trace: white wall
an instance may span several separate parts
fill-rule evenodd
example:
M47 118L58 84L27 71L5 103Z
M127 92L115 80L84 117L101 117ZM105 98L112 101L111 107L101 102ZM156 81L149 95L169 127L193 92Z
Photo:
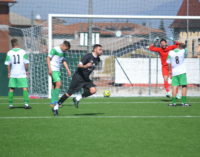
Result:
M149 83L149 59L147 58L117 58L123 68L131 81L134 84L142 83L147 84ZM188 58L185 60L187 71L188 84L189 83L200 84L200 59L198 58ZM128 79L127 78L122 70L119 65L117 61L115 59L115 83L129 83ZM156 83L156 58L152 58L151 61L151 83L154 84ZM161 84L163 83L162 73L161 72L161 68L160 59L158 59L158 83Z

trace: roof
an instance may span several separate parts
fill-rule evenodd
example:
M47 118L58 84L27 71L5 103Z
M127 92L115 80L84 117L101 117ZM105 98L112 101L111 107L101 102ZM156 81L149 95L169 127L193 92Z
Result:
M178 14L177 12L177 16L200 16L200 1L198 0L189 0L188 8L187 5L187 0L183 0L183 1L180 8L179 9ZM187 20L174 20L171 26L169 27L178 28L186 28L187 26ZM191 28L195 28L199 27L200 23L200 20L188 20L189 24L190 29ZM187 12L188 9L188 14Z
M19 26L31 26L32 20L32 19L26 17L12 12L10 12L10 23L13 27L13 25L16 26L16 25ZM40 24L42 20L34 20L34 24Z
M107 22L103 23L94 23L92 24L93 32L97 32L101 34L102 35L115 35L116 31L120 30L123 35L137 35L135 34L145 35L149 34L149 32L159 33L163 33L163 31L159 29L150 28L142 25L131 23L110 23ZM64 35L65 34L72 35L76 33L84 32L88 32L88 27L89 27L88 23L74 23L76 24L65 25L61 24L55 25L54 23L53 28L53 34L62 35L60 34Z
M0 0L0 3L16 3L16 0Z

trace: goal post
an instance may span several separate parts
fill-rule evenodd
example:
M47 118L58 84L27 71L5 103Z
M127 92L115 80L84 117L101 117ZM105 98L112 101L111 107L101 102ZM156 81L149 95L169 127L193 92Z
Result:
M148 48L149 44L155 42L158 36L158 41L162 38L165 38L172 45L174 40L177 40L189 44L189 50L191 54L187 60L188 64L192 64L197 67L194 71L190 71L190 74L197 73L196 77L190 80L190 84L193 88L195 94L198 88L197 84L200 84L200 62L198 58L198 52L193 47L200 45L200 39L196 36L188 36L188 32L182 32L176 29L172 26L176 20L180 23L186 21L196 21L200 20L200 16L165 16L121 15L94 15L72 14L48 14L48 35L46 40L48 41L48 52L55 46L58 46L64 40L70 41L72 48L66 53L66 57L72 72L74 72L78 62L83 55L89 51L87 41L94 43L102 44L104 51L101 64L97 68L92 75L92 79L97 85L98 91L96 96L102 96L103 90L110 90L113 96L158 96L163 95L163 84L160 61L157 53L149 51ZM67 76L66 71L62 68L61 72L62 74L62 93L66 92L72 79ZM48 77L48 97L51 98L51 93L52 81L50 77ZM88 23L89 19L92 19L92 35L88 35ZM164 29L159 27L160 21L164 21ZM191 55L195 52L195 57ZM88 37L93 37L89 40Z

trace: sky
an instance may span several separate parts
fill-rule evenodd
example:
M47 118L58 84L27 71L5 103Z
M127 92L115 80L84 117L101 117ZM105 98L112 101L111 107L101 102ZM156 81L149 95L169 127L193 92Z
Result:
M93 14L98 14L119 15L176 15L181 4L183 0L93 0ZM48 18L48 14L52 13L67 14L88 14L88 0L17 0L17 4L11 7L11 11L24 16L31 18L31 14L33 13L35 18L39 14L41 18L46 20ZM147 25L151 25L151 27L155 28L159 28L160 20L153 20L155 21L147 20L143 21L141 20L128 20L131 22L141 24L145 22ZM172 22L173 20L163 21L167 32L169 32L169 26ZM114 22L126 22L124 21L115 19ZM69 24L69 19L67 19ZM106 20L102 22L107 22Z
M130 15L176 15L177 12L182 2L182 0L93 0L93 14L107 14ZM17 0L17 4L11 7L11 11L27 17L31 17L31 12L33 12L35 17L38 13L42 18L43 19L47 19L48 14L50 13L81 14L87 14L88 12L88 0Z

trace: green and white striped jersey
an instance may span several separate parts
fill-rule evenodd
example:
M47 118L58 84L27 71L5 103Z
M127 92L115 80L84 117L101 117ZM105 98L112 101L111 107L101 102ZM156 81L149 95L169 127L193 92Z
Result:
M10 77L13 78L24 78L28 77L26 75L25 64L29 64L28 56L29 55L25 52L26 51L20 48L15 48L11 49L11 50L7 52L6 60L5 61L5 65L11 65L11 72Z
M175 76L186 73L186 69L184 61L186 54L186 50L184 49L175 49L171 51L169 51L169 52L167 60L167 63L172 65L172 76Z
M50 59L50 63L52 70L53 71L60 71L60 68L62 63L64 59L64 52L61 50L60 46L56 46L58 47L54 47L50 52L48 56L49 56L51 60Z

